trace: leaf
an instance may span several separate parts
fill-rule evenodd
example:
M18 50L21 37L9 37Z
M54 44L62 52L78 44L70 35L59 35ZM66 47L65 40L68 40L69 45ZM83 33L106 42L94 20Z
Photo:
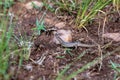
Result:
M106 33L102 35L102 37L107 38L113 39L115 41L119 42L120 40L120 33Z

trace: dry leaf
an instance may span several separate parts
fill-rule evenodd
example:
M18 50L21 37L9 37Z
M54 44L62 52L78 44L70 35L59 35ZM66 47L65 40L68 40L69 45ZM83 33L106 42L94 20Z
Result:
M113 40L118 42L119 40L120 42L120 33L106 33L102 35L102 37L107 38L113 39Z

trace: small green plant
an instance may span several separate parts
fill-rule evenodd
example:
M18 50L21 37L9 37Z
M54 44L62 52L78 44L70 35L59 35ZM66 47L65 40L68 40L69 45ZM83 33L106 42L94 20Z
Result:
M48 0L44 0L43 3L47 11L48 10L52 12L56 11L54 10L56 9L52 6L54 5L49 4Z
M117 76L120 76L119 73L120 75L120 64L115 63L111 61L110 60L111 66L111 68L115 71L114 80L117 80L117 78L120 78L120 77Z
M40 7L36 5L36 4L32 2L32 6L36 9L39 9Z
M0 9L6 10L2 12L3 16L0 16L1 17L0 20L0 80L9 80L10 78L10 74L9 76L8 70L10 66L9 63L13 62L9 60L11 55L13 55L18 54L16 55L20 57L19 60L18 67L19 69L22 64L22 62L24 58L28 59L29 57L29 55L27 54L25 55L24 53L30 53L30 49L32 44L28 42L23 41L23 37L21 37L21 39L16 36L15 35L13 32L14 28L13 19L14 15L12 13L8 13L8 14L7 16L6 12L7 6L6 9L2 8ZM19 49L18 50L18 45L14 44L17 43L13 40L17 39L15 40L18 41L19 45ZM13 37L14 35L14 39Z
M64 80L62 79L67 80L68 76L65 76L65 74L67 71L68 70L69 70L71 65L74 65L74 61L75 62L79 60L84 56L86 55L84 54L86 54L88 50L84 51L78 56L78 57L73 60L73 62L67 65L66 66L58 75L59 76L55 79L58 80ZM74 76L73 75L75 76L76 75L79 73L75 74L77 73L74 73L70 75ZM70 80L69 78L68 80Z
M6 18L1 18L0 21L0 28L2 31L0 35L0 79L3 80L1 79L8 80L9 79L9 75L7 74L7 70L9 66L8 63L9 63L9 59L10 55L9 57L10 53L10 49L9 44L10 46L10 41L12 33L12 29L10 26L7 30L8 19Z
M56 58L60 58L61 59L66 57L64 56L56 56Z
M120 0L111 0L113 1L113 5L120 15Z
M58 74L58 78L57 76L56 80L63 80L63 78L66 78L64 80L70 80L76 76L80 73L81 73L90 68L91 67L95 66L97 64L101 61L101 57L97 57L99 58L96 58L90 62L89 62L76 71L74 71L70 74L65 77L65 75L64 75L66 71L70 68L71 65L74 65L74 63L69 64L66 68L65 66L65 69L62 70L60 74ZM113 54L118 51L120 51L120 47L117 47L114 51L110 52L106 53L108 54L103 55L103 59ZM113 69L114 69L118 71L119 73L120 71L119 72L120 68L119 70L120 65L119 64L111 63L113 67ZM82 56L83 57L85 55L86 51L84 52L80 55L77 57L75 61L79 60L79 58L80 60ZM69 66L69 67L68 68L68 66ZM117 68L118 69L116 69L116 68ZM118 76L118 78L119 78L119 77Z
M45 31L46 30L44 24L44 23L43 19L40 23L37 18L36 23L36 28L33 28L33 30L37 31L37 34L40 35L42 30Z
M71 52L73 50L69 48L65 48L65 53L70 55L71 56L75 55Z
M82 0L81 4L79 5L79 9L77 15L76 22L76 26L79 28L85 27L89 21L93 19L99 11L105 7L107 5L111 3L111 0Z
M29 37L22 36L18 37L14 34L11 36L13 36L13 40L14 38L15 40L18 45L16 45L20 47L20 49L14 51L12 54L19 52L19 56L25 58L23 59L28 60L31 52L31 48L33 44L32 37L29 38Z
M1 1L0 4L0 14L2 14L0 17L0 80L9 80L9 76L10 77L8 73L6 72L8 72L9 64L10 61L9 61L11 50L13 48L10 46L14 44L12 43L11 42L11 38L13 29L12 24L13 15L10 15L9 13L9 17L6 13L7 8L8 8L12 5L13 1L14 0L3 0L5 1Z
M1 1L0 4L1 5L3 5L4 9L6 8L10 8L14 3L14 1L12 0L3 0L5 1Z
M115 63L111 61L110 61L112 69L113 69L118 72L120 73L120 64Z
M71 65L66 65L68 66L64 66L66 67L59 73L57 78L55 79L58 80L67 80L63 78L66 78L64 75L66 71L70 68Z
M64 11L68 12L69 14L73 13L77 12L76 11L79 7L78 6L80 2L79 0L56 0L58 1L54 0L52 1L56 4L54 5L58 7L57 8L56 11L60 10L61 12Z
M75 21L76 27L80 28L85 27L88 23L89 22L93 19L94 19L98 12L104 8L106 7L104 6L106 6L112 2L112 0L79 0L81 1L77 0L56 0L58 1L54 0L53 0L54 6L57 7L55 11L56 15L58 12L62 13L62 11L66 11L67 13L72 14L72 15L77 14L76 20Z

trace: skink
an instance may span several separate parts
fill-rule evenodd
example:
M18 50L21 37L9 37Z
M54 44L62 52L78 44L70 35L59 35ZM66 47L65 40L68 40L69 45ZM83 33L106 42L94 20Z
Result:
M79 47L77 46L84 47L95 47L97 45L91 45L85 44L78 42L66 42L61 39L57 33L55 35L57 39L63 47L70 47L68 48L73 47Z

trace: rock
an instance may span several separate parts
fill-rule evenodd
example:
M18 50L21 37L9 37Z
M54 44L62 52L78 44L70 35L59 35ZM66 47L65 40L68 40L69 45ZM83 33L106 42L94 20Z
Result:
M43 3L41 2L36 1L32 1L25 4L26 9L33 9L34 7L34 5L40 8L44 7L43 6Z
M66 42L72 42L72 32L69 30L65 30L61 29L63 30L58 30L57 32L62 40ZM54 36L53 40L56 44L60 44L58 40L57 40L55 36ZM55 31L54 35L56 33Z
M62 22L55 24L55 28L56 26L59 30L60 29L65 27L65 22Z

